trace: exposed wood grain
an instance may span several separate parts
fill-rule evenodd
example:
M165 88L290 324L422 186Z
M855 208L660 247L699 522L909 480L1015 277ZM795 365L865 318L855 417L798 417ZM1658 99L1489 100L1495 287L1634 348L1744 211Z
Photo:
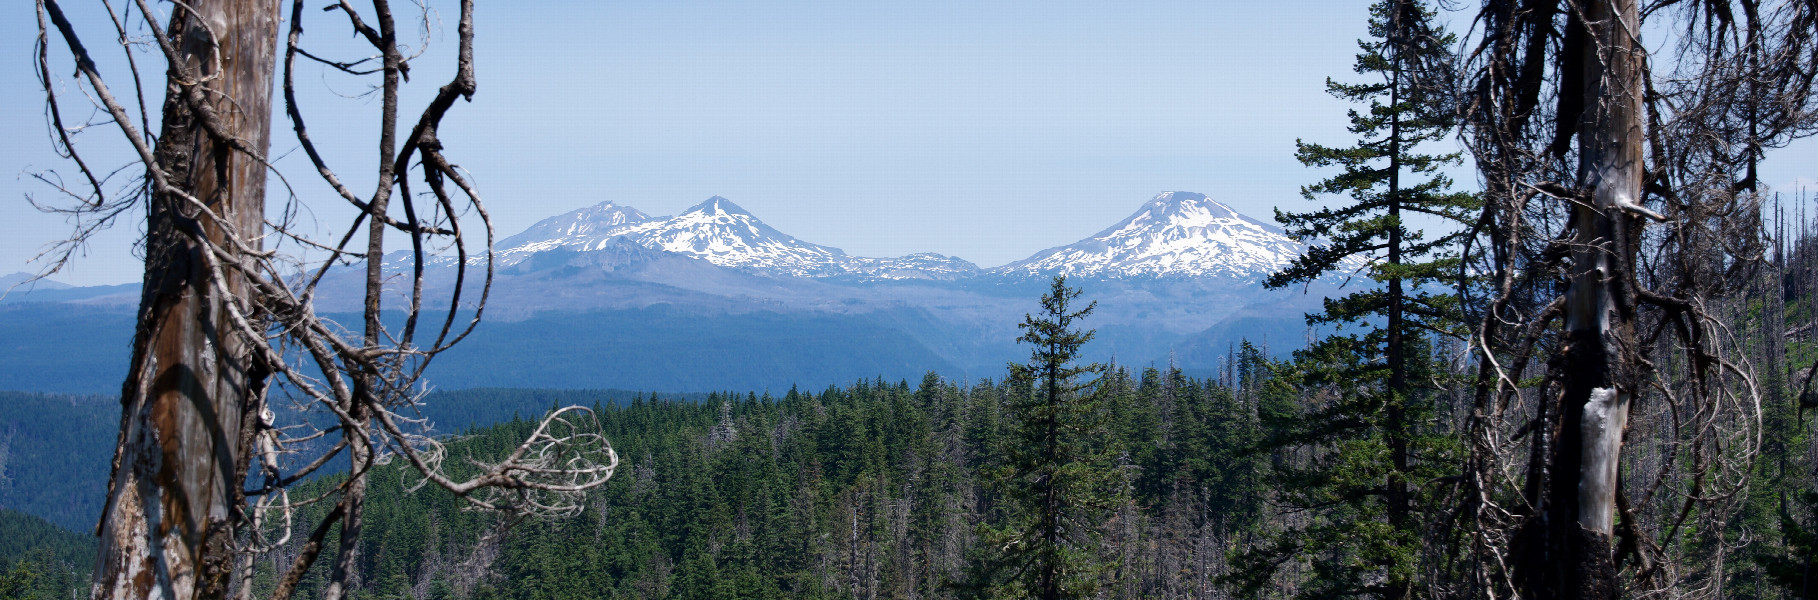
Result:
M224 598L230 593L233 573L235 507L245 466L246 414L262 390L266 373L228 319L227 302L244 303L251 290L245 278L232 271L223 286L212 286L201 248L189 237L196 233L222 246L260 248L267 171L262 158L269 145L272 79L279 21L277 3L266 0L202 0L175 5L165 36L181 61L172 65L155 159L172 187L200 200L225 223L198 216L180 195L166 191L154 192L148 217L147 269L129 376L122 390L123 432L102 525L102 550L97 565L94 598ZM205 121L220 127L211 133Z

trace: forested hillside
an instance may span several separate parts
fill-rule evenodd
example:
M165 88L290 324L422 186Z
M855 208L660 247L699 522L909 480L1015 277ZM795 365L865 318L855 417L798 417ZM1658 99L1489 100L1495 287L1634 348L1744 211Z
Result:
M505 600L606 598L1025 599L1818 599L1818 200L1806 196L1818 124L1818 0L1376 0L1344 10L1304 3L1126 3L919 7L767 3L758 9L614 3L498 13L466 0L305 4L222 0L123 4L35 0L34 77L37 82L56 166L21 171L30 206L67 224L29 259L43 277L66 272L93 244L133 258L135 285L82 288L8 275L28 293L0 301L0 389L0 440L0 599L189 600ZM1229 200L1273 212L1275 227L1197 192L1164 192L1100 233L994 268L931 252L856 255L788 235L720 196L662 218L611 201L628 193L667 197L699 184L738 188L797 226L882 249L907 231L983 248L1069 239L1109 191L1169 181L1255 197ZM1319 78L1295 71L1328 54L1341 15L1361 25L1351 60ZM504 224L556 203L594 202L501 240ZM1285 159L1290 136L1305 179L1290 187L1265 155ZM612 92L575 95L574 65ZM479 90L506 91L506 111L474 106Z
M92 533L107 483L107 463L118 432L119 409L116 397L60 395L0 392L0 507L34 515L69 530Z
M375 470L358 561L361 598L965 598L993 552L980 537L1018 515L994 480L1014 451L1013 384L1006 381L954 382L931 373L918 383L875 380L813 392L714 394L699 402L643 397L593 408L623 461L616 476L569 518L511 520L467 509L467 503L432 486L417 489L415 472L396 461ZM1243 581L1261 576L1263 598L1316 593L1335 574L1366 576L1377 569L1340 544L1321 550L1293 547L1266 566L1241 561L1285 533L1313 526L1342 535L1368 535L1368 520L1331 521L1298 503L1376 500L1326 495L1332 483L1371 477L1354 455L1370 445L1308 446L1307 418L1330 411L1332 397L1314 393L1307 361L1273 361L1246 344L1214 380L1193 379L1174 371L1110 369L1101 380L1102 429L1085 433L1103 439L1113 453L1112 475L1124 492L1098 527L1099 543L1087 550L1100 572L1101 598L1240 598ZM1810 410L1782 393L1778 406L1764 406L1768 439L1745 515L1723 531L1683 533L1697 543L1737 544L1727 563L1713 566L1732 581L1729 598L1797 598L1813 558L1814 480ZM457 438L450 455L485 460L510 450L536 422L516 419ZM1427 418L1434 437L1457 436L1463 395L1450 395ZM261 566L260 589L273 585L272 564L289 564L302 544L300 532ZM1429 548L1440 549L1455 524L1441 520L1417 525ZM295 597L314 598L327 569L318 563ZM1788 276L1786 291L1811 290L1815 279ZM1788 350L1796 356L1814 356L1812 343L1795 340ZM1443 491L1452 478L1426 481L1427 493ZM297 522L312 522L326 507L303 510ZM320 493L318 486L292 491L299 498ZM1754 302L1757 311L1777 297L1769 293ZM1432 355L1441 359L1458 349L1440 347ZM1663 459L1641 452L1639 463Z
M362 587L371 597L600 598L783 598L957 597L980 559L980 524L999 524L1013 512L987 480L1005 463L1012 423L1004 414L1012 387L1002 382L956 383L931 374L919 383L871 381L840 389L759 396L714 395L702 403L638 399L626 405L598 407L602 427L624 459L617 475L572 518L523 521L505 530L497 517L462 510L464 502L433 488L407 494L412 472L394 463L375 472L360 556ZM1266 466L1277 457L1252 451L1269 410L1293 410L1262 385L1269 362L1248 349L1236 364L1234 386L1182 377L1178 372L1113 370L1103 381L1106 421L1099 435L1117 450L1113 476L1129 493L1105 527L1104 545L1094 551L1112 568L1107 591L1117 597L1209 597L1226 571L1226 553L1248 541L1268 517ZM534 422L518 420L476 432L453 447L454 456L492 457L522 438ZM276 556L282 564L297 550L295 541ZM305 579L304 594L322 581L319 573Z
M0 508L0 598L24 600L60 600L85 591L96 549L93 537L85 533L72 532L37 517L10 509Z
M43 394L0 391L0 507L38 516L68 531L90 532L99 518L107 479L107 464L117 433L120 408L116 397ZM440 434L454 434L515 419L539 417L554 406L599 404L609 406L643 396L628 390L570 390L479 388L431 393L424 398L417 412ZM666 399L685 402L703 401L707 394L663 394Z

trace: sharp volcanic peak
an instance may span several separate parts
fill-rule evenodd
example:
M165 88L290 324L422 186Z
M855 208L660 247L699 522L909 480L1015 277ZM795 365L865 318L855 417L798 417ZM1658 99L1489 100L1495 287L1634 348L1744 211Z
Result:
M652 249L695 257L723 266L776 274L812 277L842 274L846 255L839 249L805 242L774 229L725 198L715 196L674 217L631 224L625 228L623 235L639 244Z
M1284 235L1280 229L1244 215L1202 194L1187 192L1166 192L1159 194L1131 216L1085 240L1039 252L1029 258L994 269L996 273L1025 276L1054 274L1111 278L1134 277L1224 277L1255 280L1286 267L1303 252L1305 246Z

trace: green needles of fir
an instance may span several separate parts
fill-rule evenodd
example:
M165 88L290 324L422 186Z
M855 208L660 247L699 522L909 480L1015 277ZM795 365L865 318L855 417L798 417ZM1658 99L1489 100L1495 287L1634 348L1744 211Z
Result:
M1042 313L1026 316L1019 341L1033 346L1030 363L1010 365L1009 431L1003 451L1004 460L987 481L1003 498L1009 517L1002 525L983 527L985 555L976 589L991 591L993 596L1040 598L1044 600L1091 597L1108 565L1099 548L1104 525L1114 510L1124 502L1126 492L1115 463L1114 445L1109 443L1107 403L1097 377L1105 372L1103 365L1077 363L1081 346L1093 338L1093 331L1079 331L1077 322L1091 313L1096 303L1078 307L1079 290L1067 287L1064 277L1055 277L1049 292L1041 298Z
M1446 376L1435 356L1438 341L1460 333L1462 320L1452 288L1459 286L1458 249L1478 205L1475 195L1448 191L1452 183L1440 170L1459 161L1459 154L1422 154L1421 146L1447 137L1455 127L1453 36L1444 31L1421 0L1383 0L1371 5L1370 38L1362 41L1354 70L1371 81L1355 85L1327 80L1331 95L1365 106L1348 112L1355 144L1342 148L1298 141L1297 159L1311 168L1341 168L1342 172L1301 189L1309 200L1345 197L1334 205L1307 212L1275 212L1290 236L1311 245L1307 253L1264 282L1271 288L1309 282L1336 273L1364 275L1372 285L1324 303L1324 311L1308 315L1309 325L1333 326L1334 333L1315 341L1276 372L1274 385L1291 387L1300 406L1264 416L1265 447L1278 456L1272 471L1283 512L1273 537L1239 554L1229 581L1253 595L1286 584L1293 596L1406 598L1418 593L1422 530L1433 515L1421 484L1439 477L1456 451L1439 412ZM1431 224L1425 232L1410 223Z

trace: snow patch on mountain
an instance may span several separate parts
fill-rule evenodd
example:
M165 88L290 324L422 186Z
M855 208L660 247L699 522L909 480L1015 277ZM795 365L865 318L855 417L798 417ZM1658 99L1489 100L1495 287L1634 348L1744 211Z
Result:
M1029 258L999 267L991 271L1012 276L1062 275L1112 278L1133 277L1221 277L1254 280L1285 268L1304 251L1305 246L1288 237L1278 228L1241 214L1203 194L1176 191L1160 193L1131 216L1087 239L1036 253Z
M697 258L716 265L774 276L815 277L851 277L864 280L954 279L978 273L978 266L962 259L929 253L893 258L855 257L837 248L810 243L778 231L726 198L715 196L674 216L653 218L637 210L607 202L549 218L498 244L497 263L503 267L513 266L541 253L559 249L584 253L602 252L629 243L651 250Z
M603 248L612 240L621 237L627 225L650 220L650 216L636 209L608 201L540 221L524 231L496 243L496 263L500 266L510 266L521 262L536 253L557 249L567 249L577 251L591 251Z
M975 275L981 271L975 263L955 257L931 253L917 253L902 257L885 258L852 257L845 266L850 273L867 278L898 280L923 279L948 280Z
M695 257L723 266L775 274L805 277L818 277L842 274L847 257L840 249L805 242L774 229L725 198L715 196L678 215L665 219L654 219L626 225L622 235L648 248Z

